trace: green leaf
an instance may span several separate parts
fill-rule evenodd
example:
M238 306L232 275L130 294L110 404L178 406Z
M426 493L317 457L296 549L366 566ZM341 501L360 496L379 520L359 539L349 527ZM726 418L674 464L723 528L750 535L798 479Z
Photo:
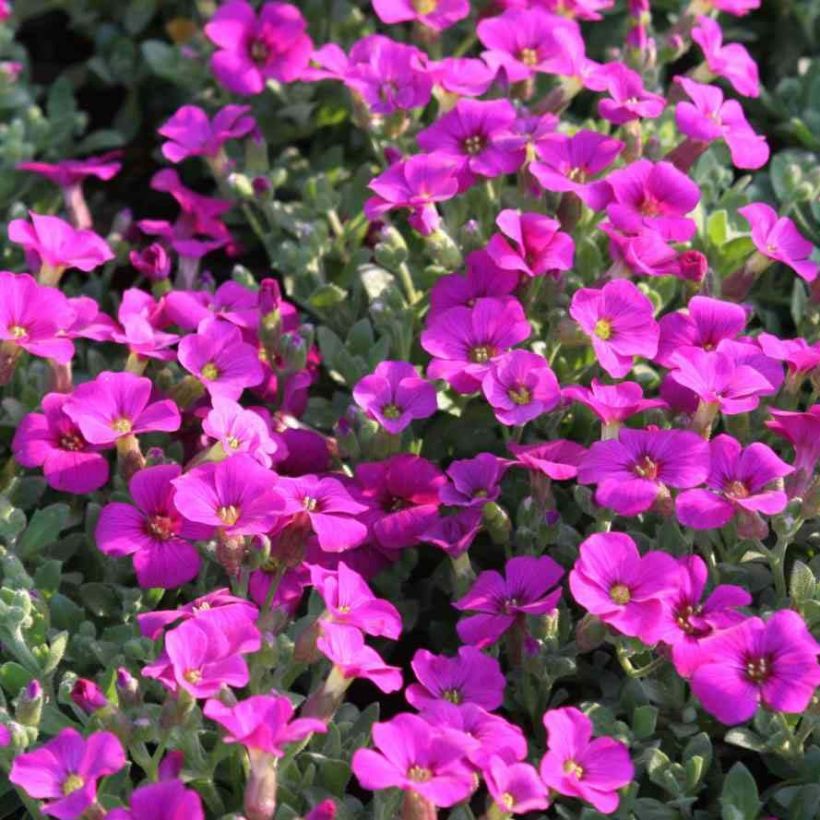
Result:
M124 26L127 32L131 35L139 34L149 23L156 12L157 6L157 0L130 0L127 6L123 19Z
M659 711L657 708L651 705L643 705L634 709L632 719L632 727L635 734L639 739L644 739L652 736L655 730Z
M57 503L34 512L28 526L20 538L18 544L18 554L24 559L31 557L38 551L57 541L62 530L66 527L70 511L69 505L63 503Z
M318 310L324 310L332 308L348 299L348 291L332 283L328 283L319 287L310 295L309 300L310 305Z
M798 604L814 599L816 587L816 580L813 572L810 567L797 559L793 564L790 579L789 590L792 600Z
M10 696L15 697L33 678L33 674L16 662L12 661L8 661L0 666L0 685Z
M757 820L761 804L756 783L753 776L743 764L739 762L734 764L725 778L720 798L722 820Z

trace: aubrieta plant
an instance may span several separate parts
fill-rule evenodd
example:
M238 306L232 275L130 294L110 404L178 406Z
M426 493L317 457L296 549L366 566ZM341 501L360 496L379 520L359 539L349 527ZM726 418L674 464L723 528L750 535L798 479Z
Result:
M88 135L68 73L44 90L33 83L24 0L0 1L0 134L6 238L0 284L0 816L149 820L215 818L338 820L501 820L517 815L587 820L605 815L642 820L813 820L820 804L820 525L819 174L807 124L795 114L782 129L765 123L778 104L739 34L761 0L428 0L208 2L53 3L97 48L82 70L130 95L109 129L97 116Z

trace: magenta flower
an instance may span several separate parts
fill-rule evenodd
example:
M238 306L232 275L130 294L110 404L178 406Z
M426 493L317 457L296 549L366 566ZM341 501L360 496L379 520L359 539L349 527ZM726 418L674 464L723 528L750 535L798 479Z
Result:
M258 750L279 759L285 755L285 746L304 739L314 733L326 733L327 727L323 721L313 718L302 718L293 720L294 708L287 696L267 695L254 695L229 706L217 699L209 699L203 707L203 714L227 730L222 739L225 743L240 743L247 749Z
M32 798L46 801L40 809L44 814L64 820L78 818L96 801L97 780L119 771L127 764L124 750L116 736L109 732L94 732L85 739L74 728L65 728L49 741L33 751L18 755L12 763L9 780Z
M437 411L437 394L434 386L420 376L412 365L403 361L383 361L378 364L373 373L360 379L353 389L353 399L368 415L376 420L389 434L398 435L415 419L428 418Z
M643 159L608 175L607 182L611 187L613 199L607 207L606 212L615 227L626 232L639 233L643 227L657 231L666 241L687 241L695 234L696 224L685 216L697 206L701 194L696 183L670 163L665 161L656 163Z
M387 24L393 24L414 21L434 31L441 31L455 24L469 15L470 7L468 0L373 0L373 9L381 21Z
M723 138L729 149L733 164L739 169L759 169L768 162L770 152L764 136L756 134L746 119L741 104L735 100L724 100L723 92L716 86L700 84L686 77L679 76L674 79L684 90L692 102L681 101L676 105L675 118L679 130L691 139L707 143Z
M465 190L473 184L476 175L490 178L517 171L525 160L525 151L513 137L512 127L516 119L515 109L507 99L484 101L461 99L454 107L417 135L417 143L425 151L451 159L456 165L461 191Z
M549 557L520 556L507 561L503 576L495 570L484 571L480 574L467 594L453 604L456 609L480 613L459 621L457 629L461 640L480 649L496 643L501 636L517 622L522 623L527 615L541 615L555 610L562 591L554 588L563 576L563 570Z
M612 164L624 148L624 142L590 130L580 130L571 137L563 133L550 134L538 143L537 150L538 160L530 165L529 169L542 187L548 191L573 192L592 209L601 210L608 202L611 194L607 182L589 180Z
M317 649L328 659L345 679L360 678L370 680L381 692L388 693L400 690L403 685L402 673L400 668L388 665L375 650L365 644L362 632L353 626L322 620L320 634L316 643Z
M252 6L244 0L231 0L219 7L204 29L206 35L218 48L211 59L211 67L218 81L228 90L241 95L253 95L261 93L270 79L286 84L297 80L308 64L314 45L306 32L307 24L297 6L280 2L265 2L257 15Z
M200 156L212 159L217 157L223 150L225 142L246 136L256 128L256 121L250 113L250 106L229 105L219 110L211 120L201 107L190 105L184 105L176 111L174 115L158 129L158 134L168 140L162 146L162 153L171 163L178 163L189 157Z
M218 528L228 535L266 534L288 512L280 483L276 481L276 476L248 455L241 453L220 462L207 462L172 480L175 490L174 505L184 518L196 523Z
M462 97L478 97L483 95L492 84L497 72L483 60L478 58L460 57L446 57L443 59L429 63L430 74L434 80L435 85L447 92Z
M787 362L789 379L798 384L801 378L811 373L820 366L820 342L810 344L803 338L787 339L781 339L771 334L763 332L756 337L756 341L765 355L773 359Z
M599 101L598 110L601 117L616 125L622 125L633 120L658 118L666 107L664 97L646 90L640 75L622 63L615 62L603 65L588 81L588 87L598 91L606 91L610 96Z
M160 243L151 243L141 250L133 250L129 252L129 260L133 268L152 282L168 279L171 269L171 259L166 249Z
M218 287L215 292L175 290L166 295L163 301L165 314L169 321L187 330L196 330L203 320L216 317L243 329L257 329L260 319L260 294L236 282L228 280ZM283 319L285 330L291 330ZM287 311L283 304L280 310Z
M327 608L327 617L334 622L354 626L367 635L380 636L395 640L401 635L402 621L399 612L390 602L376 597L361 575L340 561L335 572L315 565L310 567L311 583L322 598Z
M167 333L159 330L157 325L164 321L162 314L163 306L155 302L151 296L143 291L135 288L130 288L124 292L118 313L119 326L114 325L109 334L110 340L127 347L130 353L138 358L150 358L162 361L170 361L176 359L176 354L168 348L177 342L179 338L176 334Z
M611 385L601 383L593 378L590 387L574 386L562 389L562 396L585 405L595 413L605 426L612 428L617 427L634 415L649 409L667 407L666 402L660 399L645 399L640 385L635 382L626 381Z
M443 155L417 155L395 163L367 185L376 195L365 202L364 213L373 222L392 209L410 209L409 225L421 234L427 236L434 232L440 223L440 218L434 203L451 199L458 191L459 186L457 177L458 163Z
M151 432L176 432L182 421L176 403L167 399L151 401L153 387L150 379L137 376L128 372L115 372L105 371L92 381L79 385L63 406L63 412L76 423L87 442L96 445L111 445L123 437Z
M447 555L454 559L464 554L470 547L482 525L482 509L476 506L459 508L454 514L437 516L433 518L427 529L422 532L418 540L425 543L429 543L444 551Z
M442 504L461 507L482 506L488 501L495 501L500 494L500 483L508 464L503 460L489 453L480 453L473 458L453 461L447 469L448 482L439 489L439 499Z
M180 364L200 381L210 395L237 400L245 388L258 385L263 379L264 373L255 347L243 341L241 331L230 323L216 319L206 319L201 322L195 334L188 335L181 340L178 347L178 356Z
M813 282L817 276L818 264L810 259L814 246L800 234L790 217L778 217L777 213L771 206L756 201L737 210L751 226L751 238L756 248L762 255L788 266L807 282Z
M708 68L711 73L727 80L739 94L751 97L758 97L760 93L758 66L744 46L737 43L723 44L722 26L715 20L706 16L699 16L691 32L692 40L700 46Z
M113 151L101 156L78 159L65 159L53 164L49 163L32 161L19 163L16 169L38 174L60 188L67 189L80 184L88 177L93 177L102 181L109 181L118 174L122 166L120 159L121 152Z
M179 779L173 778L142 786L134 790L131 795L129 809L117 808L110 810L106 815L106 820L138 820L149 817L155 820L178 820L183 817L187 820L205 820L201 799L195 790L186 788Z
M812 476L816 463L820 457L820 404L815 404L804 412L795 412L771 408L769 412L773 418L765 422L767 427L791 443L795 450L794 467L795 471L802 473L807 477Z
M608 507L625 516L633 516L648 511L657 500L663 500L669 496L669 488L687 489L701 484L707 478L709 467L709 444L697 434L689 431L649 429L643 430L621 428L618 439L594 442L578 467L578 481L582 484L598 484L595 499L598 504Z
M574 244L572 237L561 231L559 222L537 213L523 213L506 208L497 216L496 225L502 230L491 237L486 249L488 255L501 269L519 271L529 277L545 275L557 277L560 271L568 270L573 266Z
M645 644L654 644L663 635L664 625L662 619L664 600L676 590L679 572L678 565L672 557L660 551L652 551L641 556L633 539L626 534L612 532L591 535L580 545L580 554L569 576L570 589L576 602L610 626L627 636L640 638Z
M565 707L548 711L542 718L547 732L547 751L541 763L540 774L545 784L560 794L581 799L590 804L599 811L606 814L615 812L620 801L617 790L629 784L634 776L634 769L627 746L611 737L592 738L593 725L589 717L573 707Z
M560 388L554 373L545 359L538 354L523 350L512 350L494 359L482 381L482 392L492 407L498 421L507 426L521 425L555 408L560 400Z
M466 260L466 276L455 274L446 275L438 279L430 291L430 317L452 307L473 307L477 299L484 297L503 297L512 295L518 285L520 277L517 272L503 269L497 266L484 249L470 252Z
M622 378L631 370L634 356L638 355L650 359L656 355L659 336L659 325L654 321L652 302L629 280L614 280L604 285L603 289L582 288L576 291L572 298L569 313L590 339L600 365L612 378Z
M109 705L109 701L100 688L94 681L83 678L78 678L72 687L70 693L70 697L75 706L87 714L91 714Z
M745 618L736 608L751 604L753 598L744 588L732 585L718 585L701 604L708 577L707 565L700 557L692 555L678 559L679 575L675 591L665 602L663 617L666 627L661 639L672 647L672 656L676 670L681 677L689 678L699 662L701 641L712 634L741 622Z
M738 513L761 513L772 516L783 511L788 503L787 495L782 489L770 487L778 480L793 472L793 468L784 462L765 444L756 442L745 448L735 439L727 435L720 435L709 442L710 454L710 470L705 482L708 489L690 489L676 497L676 514L682 524L698 529L718 528L724 526Z
M328 552L342 552L358 546L366 539L368 532L367 526L355 518L368 510L367 506L356 501L340 481L330 477L321 478L314 475L303 475L295 478L285 477L278 480L277 489L286 499L288 513L294 514L297 518L304 517L316 536L321 548Z
M371 790L395 788L414 792L434 806L447 808L467 798L476 787L473 771L464 759L470 744L469 739L457 732L437 728L416 715L401 713L387 722L375 723L372 728L373 741L377 750L359 749L353 754L352 769L362 787Z
M748 317L746 309L737 304L703 296L694 296L689 301L685 311L674 311L660 318L660 336L656 361L667 367L671 366L673 354L686 347L697 347L708 351L716 348L721 341L737 337L744 330Z
M69 268L76 268L85 272L89 272L115 257L107 242L91 230L76 229L59 217L29 212L30 222L22 219L12 220L8 226L8 240L22 246L26 253L30 268L39 271L39 280L44 284L55 285L64 271Z
M95 538L99 549L107 555L118 556L132 555L139 585L144 588L175 588L195 578L201 566L200 554L190 541L208 538L212 532L210 527L194 524L183 519L174 505L175 489L171 482L180 475L181 469L175 464L150 467L137 472L129 481L129 491L136 506L115 501L103 507L96 527Z
M380 462L362 463L356 467L355 476L361 499L371 505L371 510L362 518L367 522L376 544L386 550L402 549L416 544L438 519L439 493L446 481L445 477L434 464L419 456L402 453Z
M744 16L751 11L760 7L761 0L711 0L711 5L720 11L737 16Z
M483 772L488 791L501 812L505 814L523 814L547 808L549 804L547 788L534 767L526 763L508 763L500 757L494 755Z
M583 446L572 441L559 439L541 443L523 445L512 443L508 445L508 449L515 455L519 464L534 472L542 474L553 480L567 480L573 478L577 475L578 467L587 451Z
M246 409L231 399L215 396L211 399L213 406L203 421L202 428L206 435L217 440L225 455L230 456L246 452L264 467L271 467L274 455L278 461L287 454L283 442L275 440L264 418L254 410Z
M445 379L456 392L467 394L479 390L492 360L529 337L531 328L520 303L514 297L502 298L478 298L472 308L460 307L451 308L432 317L421 335L421 346L434 357L428 368L428 376Z
M461 646L456 657L435 655L424 649L417 650L411 663L412 668L418 682L407 686L405 696L410 704L420 710L428 707L431 703L442 700L457 705L471 703L491 711L499 707L502 703L506 681L497 660L481 652L473 646Z
M699 648L700 656L691 681L692 691L700 700L705 710L724 724L731 725L747 721L754 715L760 704L773 711L801 714L809 707L820 680L820 667L816 658L820 649L801 616L789 609L776 612L765 621L755 616L702 642Z

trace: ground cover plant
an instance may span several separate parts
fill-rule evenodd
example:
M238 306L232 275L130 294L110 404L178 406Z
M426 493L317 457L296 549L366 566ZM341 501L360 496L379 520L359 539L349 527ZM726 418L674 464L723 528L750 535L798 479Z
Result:
M163 818L498 820L512 816L812 820L820 803L819 403L820 67L816 52L820 3L747 0L406 0L277 2L156 0L0 0L0 202L5 229L0 298L0 817Z

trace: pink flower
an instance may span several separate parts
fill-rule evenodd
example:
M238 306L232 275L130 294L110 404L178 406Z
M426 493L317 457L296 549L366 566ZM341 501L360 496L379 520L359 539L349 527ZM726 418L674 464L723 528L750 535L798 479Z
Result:
M459 274L446 275L438 279L430 291L430 317L452 307L473 307L477 299L484 297L502 297L511 295L518 285L520 277L517 272L498 267L485 250L481 249L470 253L466 260L466 277Z
M591 535L581 543L579 556L569 576L570 591L578 603L605 623L627 636L640 638L645 644L653 644L662 636L664 626L662 619L664 600L675 591L679 572L678 565L672 557L660 551L652 551L641 556L632 538L626 534L612 532Z
M603 19L599 11L612 8L615 0L536 0L546 9L557 12L569 17L585 20L599 20Z
M417 141L420 147L426 151L450 159L455 163L459 180L460 190L465 190L473 184L476 176L492 178L517 171L525 160L525 152L518 142L512 138L512 127L516 119L515 109L507 99L484 101L461 99L454 107L417 135Z
M658 232L665 241L687 241L695 234L696 224L684 216L697 206L701 194L696 183L669 162L653 163L645 158L608 175L607 182L611 187L613 199L607 207L606 211L615 228L631 233L639 233L644 227Z
M751 11L760 7L761 0L711 0L711 5L720 11L737 16L744 16Z
M47 179L60 188L67 189L80 184L88 177L93 177L102 181L109 181L118 174L122 166L120 159L121 152L113 151L101 156L81 159L67 159L54 163L50 163L31 161L20 163L16 166L18 170L35 173Z
M787 362L789 375L792 379L810 374L820 366L820 341L811 345L802 338L790 339L781 339L771 334L763 332L759 334L755 339L765 355L773 359Z
M751 97L758 97L760 93L758 66L744 46L737 43L723 44L722 30L718 21L706 16L699 16L691 34L692 40L700 46L710 72L727 80L739 94Z
M431 235L441 222L435 203L451 199L459 190L457 175L458 165L451 157L435 154L431 155L417 155L395 163L367 185L377 195L365 201L364 212L368 219L373 221L392 210L406 208L410 210L409 224L422 235Z
M240 743L247 749L258 750L277 758L284 757L285 746L304 739L314 733L327 733L327 726L323 721L313 718L304 718L293 720L294 708L287 696L267 695L254 695L229 706L216 699L208 700L203 709L203 714L227 730L222 739L226 743Z
M428 376L445 379L457 392L466 394L478 391L493 359L529 337L531 328L520 303L512 297L502 298L478 298L472 308L456 307L434 315L421 335L421 346L434 357L428 368Z
M354 626L366 634L386 637L395 641L401 635L402 621L399 612L390 602L376 597L361 575L340 561L335 572L315 565L310 567L311 583L322 598L327 608L328 618L334 622Z
M631 761L628 748L622 743L610 737L592 738L593 722L584 714L571 706L548 711L542 719L547 732L547 752L541 762L540 773L546 785L560 794L581 799L608 815L617 809L619 802L617 790L629 784L634 776L634 767Z
M462 646L455 657L435 655L424 649L417 650L411 663L418 683L408 685L404 694L410 704L420 710L426 708L430 703L441 700L458 705L471 703L491 711L501 706L506 681L497 660L481 652L473 646Z
M257 329L260 319L260 294L236 282L229 280L220 285L215 292L175 290L167 294L163 301L165 313L169 321L187 330L197 329L204 320L210 318L218 318L244 329ZM283 319L284 330L295 330L289 326L287 319ZM283 313L287 313L287 308L283 303L279 308Z
M134 269L152 281L159 281L168 277L171 269L171 259L165 248L160 243L152 243L141 250L132 250L129 254L129 260Z
M70 693L70 697L75 706L87 714L91 714L109 705L109 702L99 687L94 681L83 678L78 678L71 689Z
M820 668L817 657L820 647L809 632L803 619L791 609L776 612L765 622L758 617L748 618L736 626L718 633L700 644L698 662L691 680L692 691L700 700L705 710L724 724L732 725L744 722L752 718L760 704L774 711L797 714L803 713L808 707L820 682Z
M449 807L467 798L475 788L474 773L464 759L470 740L457 732L436 728L422 718L412 714L399 714L388 722L374 723L372 730L373 740L377 750L359 749L353 754L352 769L362 787L371 790L395 788L414 792L437 807Z
M746 119L741 106L736 100L724 100L723 92L716 86L700 84L686 77L679 76L674 79L684 90L692 102L681 101L676 105L675 118L679 130L691 139L707 143L723 138L729 149L733 164L739 169L759 169L768 162L770 152L764 136L756 134Z
M183 519L174 505L174 488L171 482L180 475L181 469L174 464L156 466L138 471L129 481L129 491L136 506L119 502L108 503L101 511L95 533L98 548L107 555L118 556L132 555L139 585L144 588L175 588L195 578L201 566L201 559L197 550L189 541L209 538L212 528L191 523Z
M502 232L493 234L486 248L487 254L501 269L519 271L529 277L545 275L557 277L559 271L569 270L573 266L574 244L572 237L560 230L560 222L536 213L523 213L505 208L495 222Z
M158 134L168 140L162 146L162 153L170 162L178 163L189 157L198 156L214 158L219 155L227 141L244 137L256 129L256 121L250 113L250 106L229 105L219 110L211 121L203 109L192 105L185 105L178 109L173 116L158 129Z
M512 350L494 359L482 381L482 389L485 397L492 407L498 421L505 425L522 425L554 409L560 400L560 389L554 373L543 356L524 350Z
M654 358L657 351L659 328L653 317L653 307L651 301L629 280L614 280L604 285L602 289L581 288L573 295L569 312L590 339L601 367L613 378L622 378L632 369L634 355Z
M150 379L137 376L128 372L115 372L105 371L92 381L79 385L63 406L63 412L76 423L87 442L96 445L111 445L123 437L151 432L176 432L182 421L175 402L165 399L151 402L153 386Z
M99 448L89 444L83 436L79 428L63 411L63 405L69 398L66 394L48 393L42 399L43 413L28 413L19 423L12 441L12 450L16 461L22 466L28 468L41 467L48 484L56 490L81 495L93 492L106 484L109 476L109 467L106 458L99 452Z
M279 461L287 454L283 442L274 439L268 426L263 417L253 410L246 409L233 400L215 395L212 399L212 408L203 421L203 433L217 440L224 454L230 457L239 453L247 453L264 467L271 467L274 455Z
M587 451L583 446L572 441L559 439L541 443L523 445L512 443L508 445L508 449L514 453L519 464L534 472L542 474L553 480L566 480L576 477L578 467Z
M360 379L353 389L353 397L357 404L370 416L376 419L387 432L393 435L398 435L415 419L428 418L437 411L437 394L434 386L418 375L416 369L409 363L402 361L384 361L379 363L373 373Z
M35 750L17 756L12 763L9 780L33 798L47 801L41 807L42 813L64 820L79 818L96 799L97 781L122 769L126 763L125 753L118 738L109 732L93 732L86 740L74 728L64 728L52 739Z
M550 134L537 144L538 160L529 165L529 169L545 191L574 192L584 203L595 210L601 210L610 199L610 190L606 182L593 182L589 180L612 164L624 148L624 142L594 131L580 130L571 137L562 133Z
M522 814L547 808L549 804L547 788L534 767L526 763L508 763L496 755L490 761L483 773L489 793L502 813L507 814Z
M280 484L272 473L250 456L242 453L220 462L207 462L172 480L175 489L174 504L184 518L196 523L219 528L229 535L263 534L270 530L287 511Z
M724 526L738 513L760 513L774 515L783 511L789 501L783 489L769 488L774 482L793 472L793 468L782 460L765 444L756 442L745 448L734 438L725 434L718 436L709 442L711 461L710 471L704 482L709 489L694 489L683 492L676 499L677 518L685 525L698 529L718 528Z
M188 335L181 340L178 347L178 358L181 365L199 380L211 396L217 396L237 400L245 388L258 385L263 379L264 373L255 347L243 341L241 331L230 323L216 319L206 319L201 322L195 334Z
M87 273L114 258L114 253L104 239L92 231L73 228L69 223L56 216L42 215L29 211L30 223L22 219L12 220L8 226L8 240L22 246L27 255L30 267L39 271L40 280L47 284L56 284L62 272L69 268L76 268Z
M500 494L500 482L508 465L505 461L489 453L480 453L473 458L453 461L447 469L448 483L440 487L439 498L442 504L453 506L482 506L488 501L495 501Z
M175 358L175 353L169 349L180 338L175 334L167 333L158 329L158 325L165 320L162 316L162 305L156 303L150 295L136 288L130 288L123 293L118 315L120 326L114 326L110 332L110 339L118 344L126 345L130 353L137 357L150 358L168 362Z
M640 75L619 62L604 64L588 81L588 87L598 91L607 91L610 96L599 101L598 108L600 116L616 125L622 125L633 120L658 118L666 107L664 97L646 90Z
M501 636L517 622L523 623L527 615L539 615L553 611L556 607L561 595L561 589L554 589L564 574L562 569L549 557L520 556L507 561L503 575L493 570L485 571L480 574L467 594L453 604L456 609L480 613L460 620L457 627L459 637L463 642L481 649L496 643Z
M435 31L442 31L468 16L470 11L470 5L468 0L427 0L427 2L416 0L373 0L373 9L381 21L387 24L392 24L412 21L420 24Z
M288 84L297 80L308 64L314 45L306 32L307 24L297 6L280 2L265 2L257 15L252 6L244 0L231 0L219 7L203 31L218 49L211 58L211 67L218 81L228 90L241 95L254 95L262 92L268 79Z
M378 653L370 647L365 645L361 631L353 626L326 621L322 621L320 634L316 644L318 650L330 661L345 679L360 678L369 680L385 694L401 690L403 683L401 668L387 665Z
M796 412L772 408L769 412L773 418L765 422L767 427L791 443L795 451L794 468L808 476L812 475L817 461L820 457L820 404L815 404L804 412Z
M482 511L479 506L462 507L452 514L433 517L427 529L422 532L418 540L435 546L442 550L449 556L454 559L465 553L470 547L482 525Z
M566 398L583 404L591 409L606 426L618 426L635 414L654 408L665 408L667 403L659 399L645 399L639 383L626 381L611 385L603 384L594 378L589 388L582 386L571 386L562 390L562 395Z
M492 84L497 72L482 59L465 57L447 57L429 64L429 70L435 84L448 93L464 97L478 97L483 95Z
M637 515L650 509L656 501L668 497L669 487L685 489L699 485L706 479L709 468L709 444L697 434L689 431L649 429L643 430L621 428L618 439L594 442L578 468L578 482L584 484L598 484L595 499L598 504L608 507L625 516Z
M810 259L814 246L799 233L792 220L787 217L778 218L777 213L772 207L764 203L755 202L738 209L739 213L747 220L751 227L751 237L757 250L763 255L791 267L802 279L812 283L817 276L818 264Z
M185 788L181 781L173 778L154 783L150 783L133 790L130 800L130 809L116 808L106 813L106 820L139 820L150 817L154 820L178 820L183 817L187 820L205 820L201 799L195 790Z

